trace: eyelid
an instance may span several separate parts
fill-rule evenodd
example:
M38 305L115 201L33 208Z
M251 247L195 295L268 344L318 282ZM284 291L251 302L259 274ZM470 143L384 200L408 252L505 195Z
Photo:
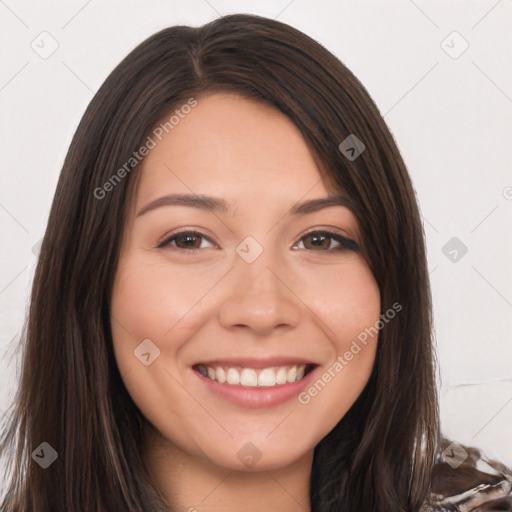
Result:
M332 238L336 240L337 238L342 239L337 241L342 245L342 249L357 251L361 250L358 243L354 238L343 232L338 228L317 226L309 230L302 234L294 244L294 246L304 238L310 234L314 233L325 234ZM320 252L331 253L336 251L336 249L330 249L323 251L311 251L314 252ZM347 245L352 246L347 248Z
M207 234L201 230L194 228L183 228L176 231L172 231L163 236L162 239L157 242L157 248L165 248L169 243L171 239L177 236L184 234L189 234L198 235L206 239L218 248L218 245L213 236L209 234ZM184 249L176 247L175 249L180 251L184 251L193 252L197 249Z
M323 232L339 236L348 240L356 241L349 235L343 230L339 228L328 226L317 226L307 230L307 231L300 235L299 239L312 233Z

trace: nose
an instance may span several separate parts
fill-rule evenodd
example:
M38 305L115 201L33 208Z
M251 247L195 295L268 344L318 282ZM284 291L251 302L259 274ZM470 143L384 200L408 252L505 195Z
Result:
M249 329L261 336L270 335L276 328L289 329L297 326L301 316L301 301L294 292L289 273L284 272L282 267L278 267L272 262L263 257L265 251L259 258L251 263L247 263L240 259L235 263L235 267L230 273L229 282L225 283L227 290L219 310L219 319L223 327L230 329L235 327Z

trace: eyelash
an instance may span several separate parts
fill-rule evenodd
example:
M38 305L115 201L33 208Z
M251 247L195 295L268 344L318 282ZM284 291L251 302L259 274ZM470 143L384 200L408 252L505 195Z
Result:
M322 230L313 230L303 235L299 240L299 242L311 235L316 234L314 235L326 236L333 239L339 243L339 247L316 251L312 249L303 249L308 251L326 253L339 252L347 250L358 252L359 248L358 244L353 240L343 236L335 232L324 229ZM172 233L156 246L159 248L163 248L171 246L171 242L181 235L192 235L195 237L201 237L214 244L214 243L208 236L196 231L183 231ZM174 246L172 246L174 250L187 253L192 253L202 249L185 249Z

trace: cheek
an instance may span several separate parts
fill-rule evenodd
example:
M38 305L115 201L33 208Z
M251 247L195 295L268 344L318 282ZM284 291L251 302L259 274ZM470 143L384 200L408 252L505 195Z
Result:
M127 254L119 263L114 284L110 311L114 351L118 366L122 375L134 368L139 369L140 362L134 357L134 353L143 341L149 339L160 351L155 365L151 364L150 368L164 364L169 368L176 368L180 361L179 352L198 327L208 320L204 310L205 297L218 278L217 273L200 267L186 271L165 261L150 262L144 253Z
M325 331L336 347L338 353L345 350L358 335L378 323L380 315L380 292L377 284L371 272L366 264L359 259L353 261L345 268L341 268L334 278L332 269L323 276L318 274L316 281L318 285L304 287L304 294L315 313L319 316L325 326Z
M332 271L329 279L325 276L321 294L318 288L311 287L310 303L314 304L314 311L325 326L324 331L331 341L332 353L331 359L319 372L315 381L299 395L298 400L302 407L309 412L306 422L310 421L321 428L322 435L326 435L339 421L351 407L363 390L368 381L374 364L378 338L378 325L380 317L380 292L377 284L367 265L360 261L354 261L340 272L338 278L333 280Z
M111 305L111 323L114 354L123 381L131 397L144 416L152 420L160 414L164 414L166 421L180 423L179 415L187 412L190 405L180 386L173 377L179 373L179 351L188 339L189 330L185 319L204 292L190 284L190 275L178 272L170 266L143 261L142 256L130 255L119 262L113 289ZM145 360L144 354L149 354Z
M164 337L178 321L186 316L208 289L207 276L196 272L191 280L192 274L178 271L171 266L159 263L149 264L136 257L120 265L116 276L111 307L111 315L134 337L154 337L160 339Z
M111 321L114 350L118 365L122 374L137 365L133 352L145 340L149 339L160 351L159 358L163 347L161 343L164 333L170 330L175 322L174 318L175 312L180 309L178 300L181 295L172 292L172 288L180 283L168 283L160 277L155 266L141 262L134 258L128 258L119 264L113 289L111 308Z

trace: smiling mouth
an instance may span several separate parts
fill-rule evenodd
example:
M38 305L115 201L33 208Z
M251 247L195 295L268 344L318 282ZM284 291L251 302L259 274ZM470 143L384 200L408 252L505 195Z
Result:
M300 364L280 366L274 366L265 368L257 369L246 367L216 366L211 366L204 364L193 365L193 369L198 372L206 378L221 384L232 385L237 385L245 387L272 387L279 386L299 381L312 371L317 364Z

